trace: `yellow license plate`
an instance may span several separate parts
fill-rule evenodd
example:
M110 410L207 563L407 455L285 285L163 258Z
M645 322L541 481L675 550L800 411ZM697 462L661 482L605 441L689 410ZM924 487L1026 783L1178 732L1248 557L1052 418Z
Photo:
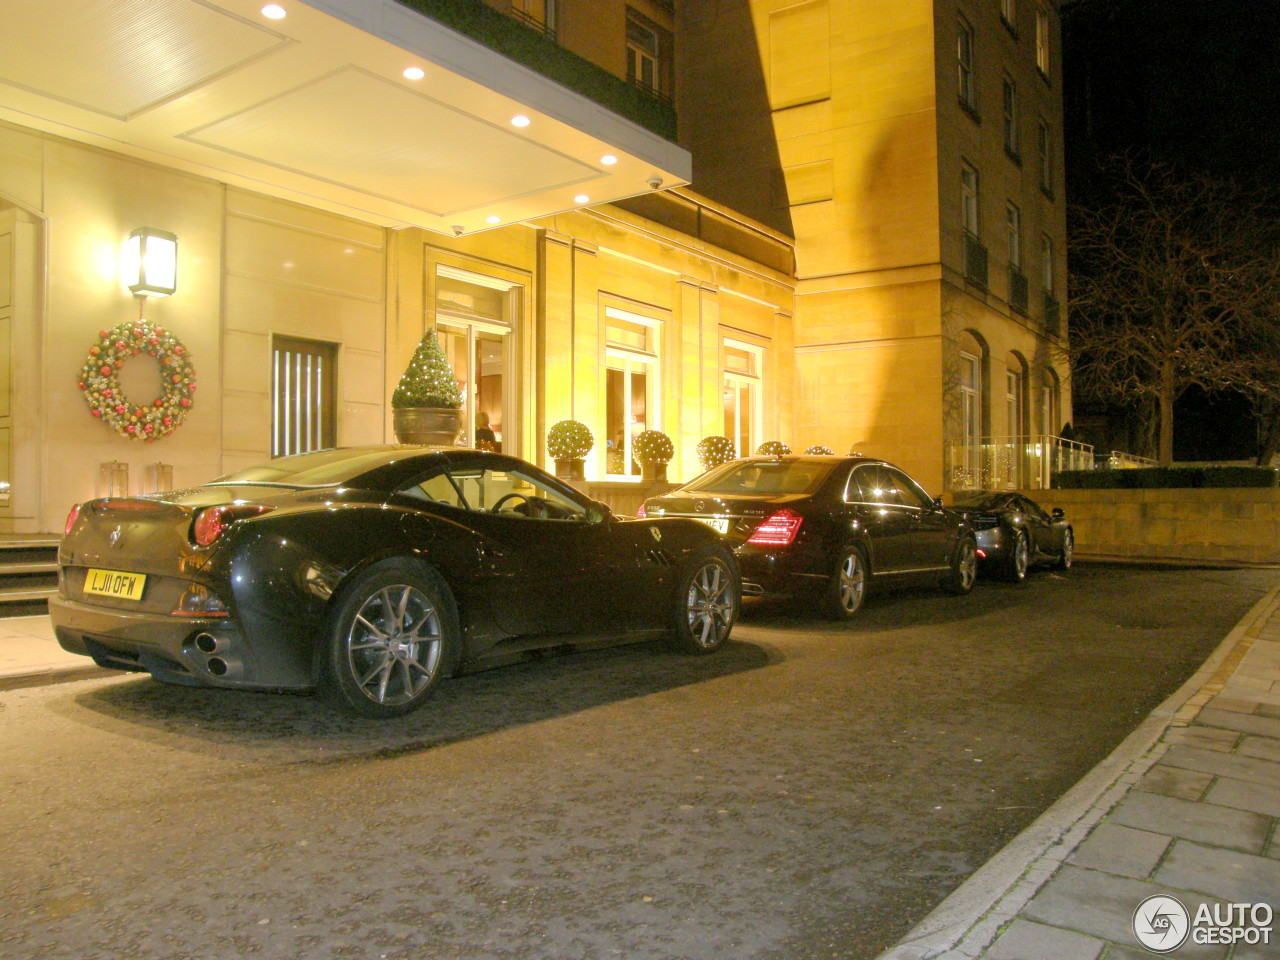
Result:
M147 575L94 568L90 568L87 573L84 589L87 594L91 594L122 599L141 600Z
M699 519L705 524L711 527L721 534L727 534L729 530L730 522L729 518L701 517Z

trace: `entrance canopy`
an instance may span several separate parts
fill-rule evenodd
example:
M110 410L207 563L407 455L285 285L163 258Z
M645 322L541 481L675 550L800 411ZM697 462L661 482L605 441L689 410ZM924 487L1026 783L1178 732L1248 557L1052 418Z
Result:
M264 0L5 0L0 7L0 119L388 227L416 226L446 234L466 233L687 183L692 165L688 152L644 127L394 0L286 0L264 6Z

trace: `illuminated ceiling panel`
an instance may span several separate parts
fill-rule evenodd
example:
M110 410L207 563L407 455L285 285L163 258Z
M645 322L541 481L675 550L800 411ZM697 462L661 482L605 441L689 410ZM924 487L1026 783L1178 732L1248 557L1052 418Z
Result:
M441 232L471 231L572 209L583 195L594 204L650 191L653 179L669 187L689 181L689 153L599 105L391 0L289 0L284 19L266 20L259 0L5 0L0 6L0 119L391 227L414 225ZM529 119L524 127L511 124L518 115Z

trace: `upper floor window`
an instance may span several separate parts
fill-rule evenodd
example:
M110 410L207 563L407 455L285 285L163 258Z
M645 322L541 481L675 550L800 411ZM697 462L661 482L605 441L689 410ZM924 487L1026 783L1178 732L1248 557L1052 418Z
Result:
M1040 186L1042 191L1049 196L1053 196L1053 168L1051 131L1047 122L1041 119L1038 126L1038 141Z
M627 77L628 81L650 92L667 99L671 98L673 49L671 34L633 10L627 10L626 39Z
M1016 158L1020 155L1018 112L1018 91L1016 82L1006 74L1003 79L1003 124L1004 146L1007 153L1012 157Z
M1001 19L1006 28L1016 37L1016 0L1001 0Z
M1038 6L1036 12L1035 46L1036 50L1036 63L1041 73L1047 77L1050 75L1050 29L1049 12L1042 6Z
M1055 289L1054 246L1052 238L1046 234L1042 236L1041 264L1042 268L1042 285L1045 293L1052 295Z
M549 34L554 34L556 27L556 0L511 0L511 14L517 19L537 29Z
M1021 215L1020 208L1010 201L1007 205L1006 220L1006 230L1008 247L1009 263L1011 267L1021 269L1022 263L1021 222Z
M972 26L961 16L957 24L957 52L959 95L960 102L970 109L976 111L977 105L975 67L975 38Z
M961 221L963 229L976 237L979 233L979 175L977 169L966 162L962 162L961 177Z

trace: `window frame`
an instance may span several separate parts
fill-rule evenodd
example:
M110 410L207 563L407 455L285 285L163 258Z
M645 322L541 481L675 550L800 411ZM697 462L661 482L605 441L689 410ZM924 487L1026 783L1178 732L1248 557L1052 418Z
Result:
M980 238L981 217L980 212L981 176L977 167L962 158L961 165L961 228L975 238ZM971 185L966 182L966 175L972 175L967 178L972 181Z
M1020 206L1010 200L1006 200L1006 239L1008 250L1008 264L1021 272L1023 260L1022 239L1022 219Z
M1051 57L1051 45L1049 12L1041 3L1036 6L1035 53L1036 64L1041 76L1048 80L1052 64Z
M958 97L960 104L973 114L977 116L976 34L970 22L962 15L957 15L957 43Z
M732 389L744 387L750 390L750 409L747 413L747 449L738 449L741 432L742 413L740 400L741 394L737 394L735 433L726 435L734 444L738 457L750 456L763 432L763 395L765 347L727 336L721 336L721 355L722 391L726 392ZM746 374L729 370L725 359L728 349L740 350L749 354L754 358L754 374Z
M608 481L639 482L643 475L629 471L634 438L632 421L629 415L623 415L623 472L617 473L610 470L609 400L608 371L620 369L623 375L623 396L633 396L632 376L638 371L634 367L643 367L646 378L645 393L645 430L662 430L661 348L665 320L607 304L601 314L601 340L605 375L602 379L604 392L605 442L600 448L605 461L602 474ZM649 339L644 349L608 341L609 319L640 325L649 331Z
M1016 161L1020 162L1019 92L1016 80L1006 72L1002 78L1002 113L1004 149L1007 155Z

